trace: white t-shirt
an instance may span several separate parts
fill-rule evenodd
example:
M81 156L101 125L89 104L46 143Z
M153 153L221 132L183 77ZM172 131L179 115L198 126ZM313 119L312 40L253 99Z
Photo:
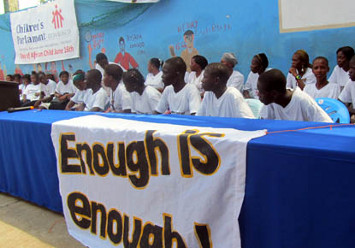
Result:
M65 84L61 81L58 82L55 92L56 92L62 95L70 93L69 94L75 93L77 89L74 85L72 80L69 80L67 84Z
M193 84L197 87L200 93L203 93L204 91L203 87L202 86L202 81L204 73L204 69L198 77L196 77L196 72L194 71L190 72L188 80L188 83Z
M342 68L337 65L334 68L332 73L328 80L331 83L337 84L341 87L344 87L349 80L349 73L347 72Z
M233 87L227 87L227 89L220 98L217 99L214 93L211 91L206 91L200 107L196 115L205 116L212 116L227 117L250 118L255 118L250 108L239 91Z
M314 74L313 73L311 68L307 68L305 74L303 75L301 79L302 79L305 85L309 84L316 83L316 78ZM287 83L286 87L289 89L295 89L297 85L297 82L294 76L290 73L288 73L287 78Z
M40 96L41 89L41 85L39 84L35 85L31 83L32 84L27 85L27 86L24 91L24 95L26 95L26 99L32 101L39 100ZM37 93L37 97L36 95Z
M227 87L234 87L240 91L241 93L243 88L244 82L244 76L238 71L233 71L233 72L229 78L227 82Z
M153 114L153 113L157 106L159 102L161 97L161 93L158 90L151 86L146 86L141 96L139 93L135 92L130 93L132 101L132 112L139 114Z
M103 88L100 88L98 91L93 94L91 90L91 94L86 94L84 101L85 105L85 111L89 111L93 108L97 107L101 109L101 111L107 110L106 109L109 103L109 99L106 92Z
M124 82L120 82L114 92L111 88L110 91L109 98L111 109L113 105L113 107L115 111L120 111L125 110L132 109L132 101L130 93L127 91L123 83Z
M201 103L201 99L200 94L196 86L192 84L187 84L178 92L176 94L172 85L167 86L164 91L157 107L156 111L160 113L164 113L165 111L170 110L174 114L184 114L189 115L197 112Z
M164 88L164 84L162 80L162 73L161 71L154 76L152 73L148 73L146 77L145 85L147 86L151 86L155 88L156 89L162 89Z
M48 96L54 95L54 94L56 90L57 84L52 80L48 79L48 83L46 85L41 83L40 82L41 87L41 91L44 92L45 97L50 97Z
M250 73L249 73L245 84L243 90L245 90L249 91L250 96L255 99L259 99L257 85L258 80L259 76L259 74L257 73L253 73L251 70Z
M314 99L300 89L297 86L293 93L291 100L288 105L284 108L280 105L273 103L264 106L260 113L261 118L265 119L286 120L302 121L325 122L332 122L331 118L327 114L315 101Z
M355 81L353 81L350 79L349 79L339 97L340 100L345 103L352 103L354 107L355 105Z
M73 97L72 96L71 101L77 104L84 103L86 97L90 96L91 94L92 96L92 89L87 89L85 90L77 90L77 91Z
M338 97L340 93L340 86L337 84L329 83L320 89L317 89L316 84L307 84L304 89L304 93L305 92L313 98L321 98L321 97L338 99Z

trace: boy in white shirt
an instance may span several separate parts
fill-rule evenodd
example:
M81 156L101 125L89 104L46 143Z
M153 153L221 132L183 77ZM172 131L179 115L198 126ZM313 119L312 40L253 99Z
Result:
M229 76L229 72L228 67L220 63L212 63L206 67L203 80L202 81L202 85L205 91L206 91L199 110L196 115L205 116L234 117L243 118L255 118L250 108L239 91L233 87L227 87L227 83Z
M50 103L53 99L55 92L57 84L52 80L48 79L44 72L40 72L38 73L41 89L41 99L36 102L34 106L36 108L48 109L48 108L50 105Z
M349 63L351 59L354 55L355 53L353 48L348 46L346 46L338 49L336 53L337 57L337 64L334 68L329 80L330 83L338 84L340 86L340 90L342 90L345 86L345 85L349 80Z
M73 82L74 86L78 89L67 105L65 109L66 110L77 110L75 111L83 110L82 106L87 95L92 95L92 91L91 89L87 89L87 85L85 79L85 74L86 73L81 70L77 70L73 75Z
M144 84L144 78L142 74L136 69L130 69L123 74L123 81L128 92L130 93L132 101L132 105L131 112L138 114L153 114L154 111L161 97L161 93L158 90L151 86Z
M200 92L202 98L204 94L204 91L202 87L202 81L205 67L208 65L208 60L204 57L200 55L196 55L191 58L191 64L190 66L191 72L189 75L188 79L188 83L196 85L196 86Z
M30 75L31 81L31 82L26 88L24 91L23 96L23 102L22 106L32 106L40 99L41 95L41 90L40 83L38 79L38 76L36 72L32 72L31 77Z
M242 90L244 85L244 76L238 71L234 70L234 68L238 63L237 59L233 53L224 53L221 59L221 63L225 65L229 68L230 76L227 82L227 86L230 87L234 87L240 91L242 94Z
M110 64L105 67L104 78L103 82L106 87L110 90L109 97L110 106L106 112L117 112L130 113L131 111L132 102L130 94L127 91L122 81L122 77L123 71L119 65L114 64Z
M349 68L349 75L350 79L349 80L345 86L339 97L339 100L343 102L348 108L351 118L351 123L355 123L355 108L354 110L355 102L355 57L354 55L350 61Z
M200 93L195 85L191 84L186 84L184 79L186 71L186 65L184 61L181 57L174 57L169 59L164 63L163 68L163 74L162 79L166 87L163 93L155 112L156 114L167 113L180 114L195 115L199 108L201 101Z
M329 83L327 80L327 74L329 71L328 60L324 57L318 57L313 60L313 64L312 71L316 78L316 83L311 84L307 84L304 89L304 93L305 92L313 98L332 98L337 99L340 93L340 88L338 84Z
M280 70L272 69L260 75L258 81L259 100L266 105L261 111L260 115L262 119L288 120L322 122L332 122L331 118L327 114L309 95L305 93L298 87L294 90L286 89L286 78Z
M109 102L109 100L106 91L101 87L101 83L102 77L100 71L96 69L92 69L87 72L85 76L85 83L86 81L88 88L92 89L92 94L86 94L83 105L85 111L98 112L100 112L105 111L108 106Z
M73 84L72 80L69 79L69 74L67 71L63 71L59 74L60 80L57 85L55 92L55 97L51 103L48 109L64 110L67 104L75 93L76 89L74 85Z
M145 85L154 87L155 88L159 91L162 92L164 88L164 84L162 80L162 73L160 70L162 63L158 58L151 58L148 63L148 72L149 72L146 77Z

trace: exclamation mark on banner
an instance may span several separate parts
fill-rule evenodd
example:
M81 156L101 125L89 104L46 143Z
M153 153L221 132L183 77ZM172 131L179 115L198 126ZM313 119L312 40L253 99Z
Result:
M195 230L195 234L201 248L213 248L213 244L211 238L211 233L209 225L205 224L200 224L195 222L194 224Z

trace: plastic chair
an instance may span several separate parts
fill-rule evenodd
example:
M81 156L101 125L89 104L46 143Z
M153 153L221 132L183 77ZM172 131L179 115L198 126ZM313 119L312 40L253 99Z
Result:
M252 111L254 116L255 116L255 118L259 119L260 115L260 112L263 106L264 106L262 102L261 101L257 99L247 98L248 99L244 99L247 103Z
M330 116L334 123L350 123L350 116L347 107L341 102L335 99L329 98L317 98L315 99L318 105Z

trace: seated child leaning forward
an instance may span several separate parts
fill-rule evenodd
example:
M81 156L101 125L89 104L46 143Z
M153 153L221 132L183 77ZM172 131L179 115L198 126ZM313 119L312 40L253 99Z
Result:
M280 70L272 69L260 75L258 82L259 99L266 105L261 111L260 116L264 119L287 120L303 121L324 122L332 122L331 118L327 114L315 101L314 99L297 87L294 90L286 89L286 78Z
M227 87L227 83L230 73L228 67L221 63L212 63L206 67L202 81L202 88L206 91L200 107L196 115L205 116L235 117L244 118L255 118L250 108L246 102L245 102L243 97L239 90L234 87Z

